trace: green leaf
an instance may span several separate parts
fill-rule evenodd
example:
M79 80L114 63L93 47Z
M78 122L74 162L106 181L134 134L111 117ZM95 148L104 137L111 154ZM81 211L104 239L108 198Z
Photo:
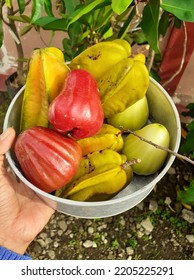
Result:
M106 23L108 24L104 24L101 28L100 27L98 31L99 39L100 41L103 37L105 40L105 38L106 37L106 39L111 37L114 35L113 29L111 23L111 22ZM111 32L109 29L111 28L112 30L112 34L111 36L109 32ZM107 35L105 35L105 34L107 33ZM104 35L106 36L105 37L104 36Z
M65 61L71 61L73 57L73 53L71 47L70 40L68 38L64 38L62 42L63 44L64 53Z
M189 110L188 111L182 112L182 115L186 117L187 116L194 118L194 103L190 103L185 107Z
M82 28L80 23L78 22L74 22L76 23L73 23L70 27L68 31L69 36L71 40L72 45L76 45L76 44L79 39L81 33L82 35Z
M136 14L136 10L135 5L128 17L125 21L119 32L118 37L119 38L125 38L126 35L128 31L131 24L131 22L133 18Z
M194 180L190 183L189 187L188 187L184 190L178 190L177 195L177 200L181 202L182 203L194 206Z
M25 9L25 4L26 6L25 1L26 0L18 0L17 3L18 1L18 5L20 13L21 15L23 13Z
M67 12L68 15L72 14L75 10L76 8L80 3L80 1L78 0L70 0L72 1L68 0L62 0L64 1Z
M105 6L111 3L110 2L109 0L96 0L86 5L83 5L79 8L72 13L74 14L71 14L71 19L68 25L68 27L73 23L77 21L84 15L89 13L96 8L101 4L103 4Z
M77 42L79 45L82 44L83 44L83 40L90 34L90 30L85 31L82 35L81 33L80 35Z
M110 6L106 6L106 7L101 8L94 11L93 14L93 29L97 30L101 28L108 30L106 26L108 24L110 27L111 23L111 18L113 14L113 12Z
M142 30L138 30L140 31L133 32L132 36L135 42L136 43L140 45L141 44L145 44L147 41L147 39L143 31Z
M133 1L134 0L112 0L112 5L111 5L114 12L119 15L123 13L129 6Z
M159 54L155 54L154 59L155 62L157 63L161 63L162 59L162 57L161 53L157 53Z
M49 0L45 0L44 3L44 7L47 15L49 16L53 16L52 7L52 2Z
M159 22L159 34L161 34L162 36L166 36L165 35L170 23L169 18L169 13L167 12L163 12L163 13Z
M89 14L82 16L79 20L80 23L86 26L86 28L89 28L90 30L93 29L94 22L93 19L92 14Z
M154 78L159 84L161 81L161 80L157 72L156 70L155 72L155 70L151 68L150 71L150 73L149 73L152 78Z
M148 42L153 50L154 50L156 54L161 52L160 51L158 45L158 28L159 14L160 4L160 0L150 0L143 10L143 18L140 24L141 27L146 37Z
M110 26L108 30L103 34L103 38L105 39L110 38L113 34L112 26Z
M194 130L194 121L190 122L187 126L187 128L190 132L190 130Z
M23 22L30 23L31 22L31 18L29 16L25 15L21 15L21 20L22 18Z
M43 28L48 24L52 23L52 22L56 21L56 18L55 17L45 16L43 17L42 17L38 19L34 22L34 24L39 26Z
M44 0L33 0L33 7L32 11L31 22L33 23L40 17L42 13L42 9L44 4Z
M5 0L5 2L8 8L11 8L12 6L12 0Z
M22 36L29 32L32 28L33 26L30 24L21 29L20 34L20 36Z
M28 23L32 20L28 17L23 15L19 16L9 16L9 20L10 18L11 20L25 23L28 22Z
M182 25L182 21L176 17L174 19L174 26L178 29L180 29Z
M194 136L194 130L190 130L188 133L184 142L180 147L180 153L187 154L192 153L190 152L194 151L194 140L193 142Z
M44 17L40 18L34 22L34 24L41 27L45 30L50 30L57 31L55 30L67 31L68 18L56 19L55 17L51 17L47 16L48 17Z
M62 42L63 42L63 46L64 50L65 61L69 61L71 60L80 53L86 48L86 44L77 45L73 45L72 42L72 40L68 38L64 38Z
M182 1L174 0L162 0L161 3L161 8L171 13L181 20L188 22L194 22L194 1L192 0L186 0Z

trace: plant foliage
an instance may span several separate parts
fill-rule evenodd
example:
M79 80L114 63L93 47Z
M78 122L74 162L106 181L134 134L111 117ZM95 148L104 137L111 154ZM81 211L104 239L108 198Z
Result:
M191 154L192 157L194 157L194 140L193 142L194 136L194 120L193 120L187 125L186 129L187 128L188 133L187 133L185 141L183 142L180 148L180 152L184 154ZM186 106L186 107L188 110L189 111L182 112L182 115L186 117L192 117L190 118L194 119L194 103L191 103Z
M38 32L42 29L52 31L50 32L64 31L64 36L62 39L66 59L70 60L88 46L103 40L110 40L116 38L124 38L132 44L136 43L139 44L148 43L155 53L159 55L160 51L158 44L158 40L160 35L164 36L171 22L177 23L177 19L187 21L194 21L194 4L193 0L182 1L172 0L135 0L137 1L129 0L58 0L54 1L48 0L33 0L29 1L21 0L14 1L10 0L2 0L0 6L0 47L3 42L3 31L2 27L3 21L3 15L2 10L4 5L13 12L9 14L9 20L14 21L22 22L24 26L20 33L20 37L27 33L33 28ZM26 7L31 4L31 14L27 13ZM17 2L17 6L15 11L13 11L13 2Z
M189 186L184 188L183 190L178 190L177 195L177 200L184 204L185 204L189 205L194 206L194 180L192 180Z
M191 103L186 106L186 107L188 110L184 112L182 112L182 115L186 117L190 117L192 119L191 120L186 126L186 137L183 141L179 149L180 153L185 154L192 158L194 158L194 103ZM185 186L177 191L177 200L184 204L194 206L194 180L191 180L189 186Z

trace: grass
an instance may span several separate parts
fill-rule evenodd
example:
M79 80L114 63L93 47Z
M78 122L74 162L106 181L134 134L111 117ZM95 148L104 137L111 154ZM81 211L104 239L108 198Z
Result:
M117 239L116 239L112 240L112 241L110 246L111 250L117 250L120 246L120 245Z
M138 244L137 240L133 237L129 239L127 243L129 247L130 246L133 250L134 249L136 248Z

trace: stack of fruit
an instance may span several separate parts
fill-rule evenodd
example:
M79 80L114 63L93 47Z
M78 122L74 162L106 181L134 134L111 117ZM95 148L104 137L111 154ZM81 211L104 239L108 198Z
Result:
M167 155L166 151L156 148L128 131L134 131L137 135L164 147L169 147L169 134L167 130L162 124L154 123L149 123L149 108L146 95L149 84L149 74L145 64L145 58L142 53L132 57L130 44L126 40L118 39L110 42L101 42L87 49L76 57L68 65L64 60L63 53L55 47L34 50L31 56L22 105L20 125L20 133L16 140L14 151L24 176L34 185L44 191L65 198L80 201L96 201L110 199L131 182L134 173L140 175L148 175L157 172L162 166Z

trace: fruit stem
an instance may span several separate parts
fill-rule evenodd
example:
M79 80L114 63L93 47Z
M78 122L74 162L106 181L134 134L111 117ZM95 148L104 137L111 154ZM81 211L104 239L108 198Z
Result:
M141 159L137 159L139 158L135 159L132 159L123 163L121 166L121 168L126 169L130 166L136 164L140 163L141 161Z
M188 157L175 152L174 151L170 149L159 145L154 143L153 142L148 140L141 136L140 136L136 133L135 132L128 129L129 130L124 130L121 132L126 133L130 133L135 136L139 138L141 140L155 147L155 148L163 150L177 157L178 158L188 162L193 165L194 165L194 161L189 158Z

